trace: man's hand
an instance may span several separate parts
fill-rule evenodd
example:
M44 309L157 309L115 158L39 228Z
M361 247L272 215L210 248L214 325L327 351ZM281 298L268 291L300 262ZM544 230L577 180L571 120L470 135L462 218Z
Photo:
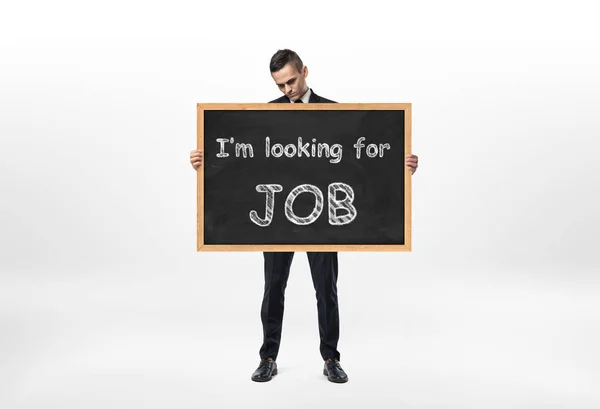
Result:
M190 162L194 169L196 171L198 167L202 166L202 159L203 159L202 155L203 155L202 151L198 150L192 150L190 153Z
M415 173L418 167L418 157L415 155L410 154L406 156L406 163L407 167L411 170L411 175Z

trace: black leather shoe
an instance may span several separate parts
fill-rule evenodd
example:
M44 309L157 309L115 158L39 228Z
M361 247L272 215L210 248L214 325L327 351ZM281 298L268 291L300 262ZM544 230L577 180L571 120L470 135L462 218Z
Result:
M328 380L335 383L344 383L348 381L348 377L344 370L341 368L340 363L337 359L326 359L324 367L323 374L328 377Z
M254 372L251 377L252 380L258 382L263 382L270 381L273 376L277 374L277 363L270 358L266 359L261 359L260 363L258 367Z

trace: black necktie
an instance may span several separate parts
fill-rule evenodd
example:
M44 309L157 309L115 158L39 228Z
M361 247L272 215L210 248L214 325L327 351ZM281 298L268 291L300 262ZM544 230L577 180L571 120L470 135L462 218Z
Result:
M294 102L296 103L302 103L304 102L300 99L299 99Z

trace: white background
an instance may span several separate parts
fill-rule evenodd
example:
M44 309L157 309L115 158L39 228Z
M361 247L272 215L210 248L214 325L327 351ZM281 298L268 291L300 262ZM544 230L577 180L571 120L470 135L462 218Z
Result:
M598 408L600 403L599 200L600 33L591 2L526 1L298 2L204 2L60 1L18 1L3 5L0 15L0 406L4 408L332 408ZM262 253L196 253L196 175L188 161L196 142L196 103L201 102L266 102L280 95L267 70L270 56L280 48L295 49L309 68L308 84L321 96L341 102L411 102L413 106L413 152L420 157L420 168L413 177L413 251L409 253L340 253L341 363L351 379L346 385L331 384L321 373L315 298L305 253L296 253L288 286L279 375L266 384L250 382L262 338L259 313L263 287Z

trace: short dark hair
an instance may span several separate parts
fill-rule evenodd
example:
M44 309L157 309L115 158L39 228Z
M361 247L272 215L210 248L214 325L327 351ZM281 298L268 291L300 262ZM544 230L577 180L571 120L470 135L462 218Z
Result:
M297 53L291 50L287 49L279 50L272 56L270 63L270 73L276 72L282 69L286 64L291 63L295 66L299 73L301 72L303 67L303 63Z

